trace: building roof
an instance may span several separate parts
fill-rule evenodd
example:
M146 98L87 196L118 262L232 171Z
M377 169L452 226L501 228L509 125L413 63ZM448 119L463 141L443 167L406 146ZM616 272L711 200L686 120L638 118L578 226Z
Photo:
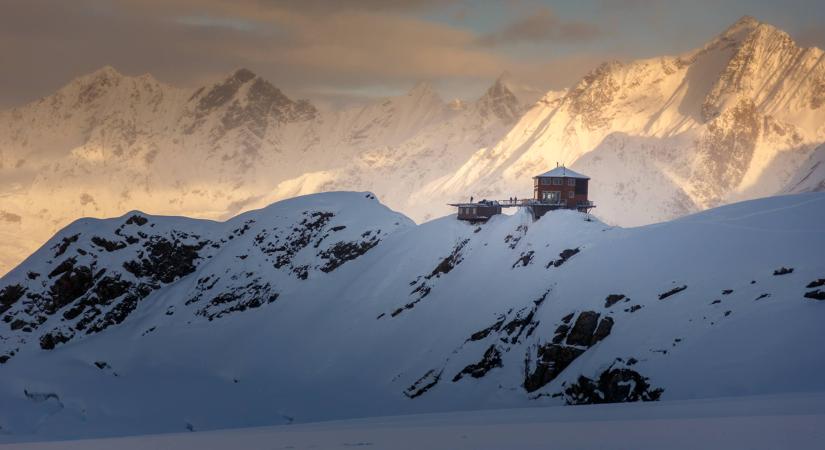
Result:
M570 169L563 166L560 166L542 174L536 176L533 178L559 177L575 178L584 179L589 179L589 177L580 173L574 171Z

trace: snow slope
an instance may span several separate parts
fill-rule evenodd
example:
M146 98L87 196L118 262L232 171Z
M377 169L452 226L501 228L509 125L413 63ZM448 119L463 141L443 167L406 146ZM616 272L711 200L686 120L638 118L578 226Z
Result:
M744 449L783 449L816 448L825 436L825 394L820 393L797 394L635 404L532 408L462 412L374 418L269 427L128 437L124 438L24 444L14 444L14 450L82 449L87 450L118 448L123 450L151 448L178 449L215 449L238 448L248 449L295 448L336 449L343 447L369 447L385 449L455 449L464 448L496 450L510 448L526 449L565 448L588 449L686 449L707 448Z
M553 212L534 223L524 211L474 226L449 216L419 225L380 205L372 194L341 192L289 199L223 222L152 216L137 212L106 220L84 219L70 225L0 281L0 356L0 425L4 440L108 436L266 425L357 417L476 409L824 392L825 355L821 346L825 298L825 193L810 193L768 198L725 206L669 222L636 228L614 228L571 211Z

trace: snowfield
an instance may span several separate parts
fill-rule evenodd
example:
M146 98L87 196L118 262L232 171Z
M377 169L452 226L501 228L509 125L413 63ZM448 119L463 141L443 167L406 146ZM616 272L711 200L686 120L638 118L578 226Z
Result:
M368 448L402 450L476 449L480 450L565 448L570 449L727 449L769 450L818 448L825 437L825 393L815 393L646 403L491 410L372 418L254 428L127 437L123 438L0 445L0 449L30 450L82 450L183 449L220 450L233 448L247 450Z
M821 345L825 332L825 193L809 193L767 198L725 206L669 222L635 228L612 227L573 211L555 211L534 222L526 211L495 217L483 224L469 224L449 216L419 225L382 205L371 192L334 192L291 199L220 222L132 213L114 219L82 219L66 227L0 282L0 441L82 438L303 423L352 418L488 409L703 399L825 392L825 351Z

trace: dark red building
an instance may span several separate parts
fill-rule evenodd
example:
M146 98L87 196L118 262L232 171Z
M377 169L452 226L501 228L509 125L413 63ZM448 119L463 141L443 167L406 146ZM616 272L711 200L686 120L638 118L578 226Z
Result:
M483 200L478 202L460 203L449 204L458 208L457 219L471 221L485 221L495 215L501 214L502 208L511 207L523 207L528 209L536 221L548 212L559 209L572 209L587 213L596 206L588 198L588 191L589 177L562 166L533 177L534 185L534 194L532 199L518 199L514 197L504 200Z
M589 177L562 166L558 167L540 175L533 177L534 185L534 199L542 203L569 209L581 209L584 205L589 205L588 196L588 189Z

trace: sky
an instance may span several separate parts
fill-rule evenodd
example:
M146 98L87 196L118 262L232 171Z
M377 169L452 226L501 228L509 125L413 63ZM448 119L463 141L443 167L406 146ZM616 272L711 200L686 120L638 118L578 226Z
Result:
M216 81L243 66L271 81L292 98L307 98L321 106L340 106L405 92L419 81L430 82L445 99L478 97L501 74L507 71L515 82L537 92L568 87L603 61L631 59L678 53L698 47L746 14L787 31L800 45L825 48L825 4L820 0L688 0L589 0L569 1L517 0L511 1L423 0L0 0L0 109L17 106L51 94L72 79L109 64L126 75L151 74L164 83L193 88Z

